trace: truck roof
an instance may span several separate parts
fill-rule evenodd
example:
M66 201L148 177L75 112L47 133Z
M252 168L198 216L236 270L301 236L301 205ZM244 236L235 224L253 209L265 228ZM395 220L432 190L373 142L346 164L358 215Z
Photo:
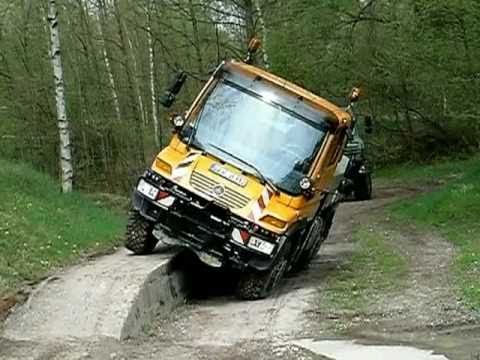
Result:
M338 106L323 98L299 86L280 77L254 66L238 61L233 60L228 62L234 68L246 73L256 76L259 76L276 85L290 92L292 92L311 102L313 105L317 106L322 110L331 114L333 118L329 121L336 121L337 125L347 125L351 122L351 118L350 114Z

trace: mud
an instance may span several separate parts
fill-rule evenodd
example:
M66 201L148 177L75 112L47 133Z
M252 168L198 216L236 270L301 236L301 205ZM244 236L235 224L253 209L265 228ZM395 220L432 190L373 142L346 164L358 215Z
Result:
M384 206L400 197L415 196L422 188L378 188L375 200L367 202L341 204L331 235L308 270L287 278L274 296L263 301L243 302L236 300L233 294L234 277L190 263L193 296L186 305L161 318L143 329L143 335L138 339L120 342L105 338L95 338L57 343L11 341L0 338L0 359L221 359L326 359L325 355L342 360L339 354L321 353L315 346L325 340L339 340L346 341L340 349L346 351L352 340L359 340L359 344L399 346L403 349L409 348L420 356L438 355L443 357L417 358L424 359L477 360L480 353L480 329L475 326L479 323L477 314L464 307L455 294L448 271L455 251L446 241L433 234L424 234L414 229L400 229L393 227L384 211ZM407 258L411 269L404 289L395 293L378 294L365 313L345 313L340 309L322 309L320 305L326 278L335 274L339 266L347 262L356 247L349 236L357 224L367 224L375 230L391 232L390 239ZM341 337L337 331L340 325L345 331ZM404 359L417 359L410 355ZM379 358L394 358L386 355Z

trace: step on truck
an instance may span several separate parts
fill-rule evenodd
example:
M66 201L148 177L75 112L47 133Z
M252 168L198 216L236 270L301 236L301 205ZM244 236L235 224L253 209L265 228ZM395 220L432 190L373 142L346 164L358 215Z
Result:
M351 108L360 95L356 88L351 94L349 107L344 109L288 81L252 65L252 58L259 45L257 40L251 41L246 59L242 61L232 60L221 62L185 114L171 115L174 131L171 141L156 157L151 167L139 178L134 191L126 236L126 247L136 254L150 254L160 240L190 249L207 265L234 269L240 273L236 291L240 298L252 300L268 297L286 273L306 267L318 251L328 234L338 205L342 197L342 184L348 160L343 154L346 143L355 123ZM171 106L186 79L181 73L161 101L164 106Z

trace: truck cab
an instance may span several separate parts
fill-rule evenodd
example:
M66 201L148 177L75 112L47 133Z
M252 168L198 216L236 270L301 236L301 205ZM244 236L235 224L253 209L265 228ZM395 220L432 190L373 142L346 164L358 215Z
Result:
M245 299L256 299L268 296L289 269L300 268L308 264L328 234L340 196L338 189L348 162L343 154L348 135L353 125L351 114L326 100L292 83L254 66L233 60L221 63L185 114L173 116L175 131L169 145L159 152L150 168L140 177L134 191L125 247L140 255L151 252L159 240L187 248L196 253L209 266L236 268L241 274L238 289L239 296Z

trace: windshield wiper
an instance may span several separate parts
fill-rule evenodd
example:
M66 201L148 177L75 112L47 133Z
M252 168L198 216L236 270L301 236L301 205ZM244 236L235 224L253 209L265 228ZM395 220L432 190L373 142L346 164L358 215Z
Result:
M254 170L255 173L248 173L251 175L259 177L263 182L272 188L275 192L275 193L279 193L279 191L277 187L273 182L272 180L262 174L258 169L258 168L246 161L227 151L211 143L206 144L220 151L238 161L245 165Z

